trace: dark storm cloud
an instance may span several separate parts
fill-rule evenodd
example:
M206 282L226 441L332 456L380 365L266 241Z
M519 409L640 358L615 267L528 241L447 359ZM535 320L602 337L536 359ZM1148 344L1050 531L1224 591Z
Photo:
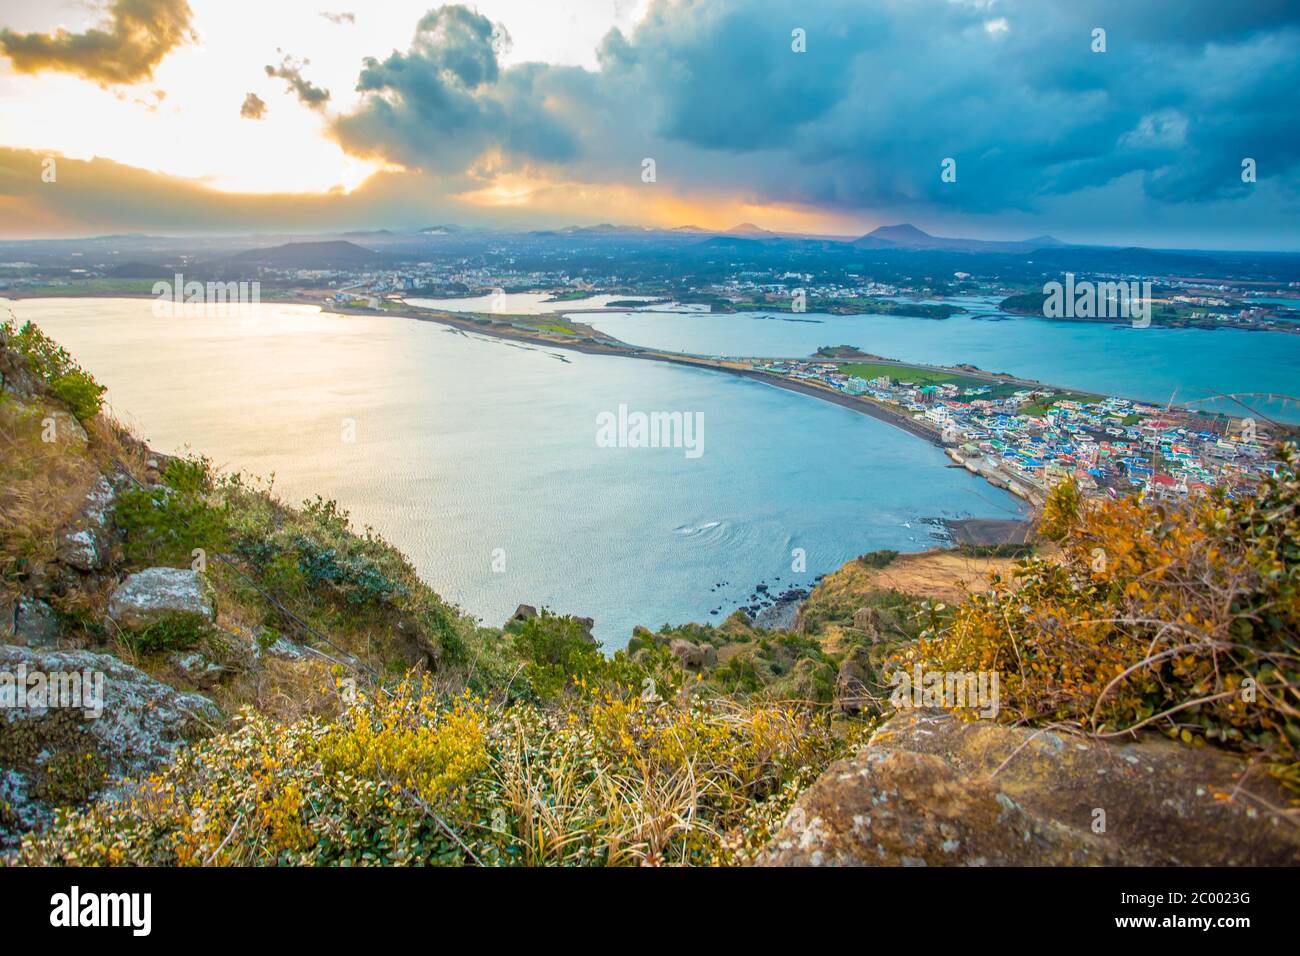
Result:
M672 140L708 149L767 154L772 162L758 171L760 190L786 198L859 205L930 199L977 211L1030 206L1041 197L1105 185L1132 171L1145 175L1148 194L1170 202L1214 198L1240 192L1240 159L1266 151L1275 176L1298 163L1295 88L1300 32L1280 4L1244 2L1231 18L1187 9L1179 19L1155 3L1048 4L1034 0L970 3L929 0L870 4L827 1L791 13L785 3L723 1L662 6L627 38L613 34L605 43L604 69L631 83L655 113L658 130ZM790 53L788 27L806 30L807 53ZM957 183L942 183L939 163L948 156L957 161ZM1107 29L1107 53L1093 53L1092 28Z
M106 21L102 27L75 34L63 29L48 33L15 33L7 28L0 30L0 51L9 58L17 71L23 73L54 71L72 73L103 84L128 84L151 78L158 63L174 48L194 38L190 28L192 13L186 0L116 0L105 8Z
M302 68L308 65L310 61L305 60L300 63L295 62L287 54L278 67L267 65L265 69L266 74L271 77L284 79L302 104L314 109L323 108L330 98L330 92L313 84L302 76Z
M356 155L384 157L412 168L447 172L458 170L488 150L498 149L510 157L556 162L572 158L576 147L571 131L548 112L535 80L549 75L553 68L529 63L504 73L500 69L494 44L506 41L487 18L458 5L432 11L419 21L411 47L406 53L393 52L386 59L366 58L356 89L367 96L361 109L336 121L335 132L341 144Z
M437 170L458 169L492 148L514 163L554 163L563 173L591 181L626 181L644 155L659 159L661 180L703 192L727 189L763 201L802 202L853 209L928 203L970 212L1035 209L1050 201L1139 176L1146 197L1164 203L1217 200L1248 193L1239 176L1243 157L1257 159L1260 181L1293 179L1300 161L1300 5L1262 0L1188 6L1119 0L1082 4L1019 0L827 0L795 7L782 0L658 0L629 34L612 31L599 47L599 71L531 64L501 69L493 51L490 21L461 7L442 7L423 18L410 51L367 62L357 88L371 95L362 109L337 121L336 134L349 151ZM957 161L957 182L943 183L939 164L949 156ZM1093 28L1106 29L1107 52L1091 51ZM791 30L805 30L806 53L792 52Z

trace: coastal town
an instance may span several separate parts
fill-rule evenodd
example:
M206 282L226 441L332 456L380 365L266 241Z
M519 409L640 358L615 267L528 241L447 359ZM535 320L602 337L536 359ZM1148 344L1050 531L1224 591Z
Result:
M1161 406L1115 397L1082 395L1013 380L989 380L882 361L781 360L752 362L755 371L830 390L872 404L919 427L944 448L953 462L1026 499L1038 503L1059 480L1072 479L1086 495L1115 498L1136 491L1163 498L1199 496L1221 488L1230 498L1251 494L1258 482L1278 466L1270 457L1276 430L1271 423L1222 415L1203 415L1186 408Z

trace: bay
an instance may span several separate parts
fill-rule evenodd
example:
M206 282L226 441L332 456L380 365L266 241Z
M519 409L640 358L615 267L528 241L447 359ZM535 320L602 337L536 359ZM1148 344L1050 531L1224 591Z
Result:
M9 304L19 320L33 319L107 386L110 409L163 452L192 448L224 467L275 478L275 492L291 503L319 494L335 500L402 550L433 589L488 623L499 626L521 602L596 618L595 632L611 649L625 645L633 626L721 620L765 580L774 592L790 584L805 585L860 553L874 549L921 550L937 543L921 519L944 516L1011 517L1023 513L1019 501L949 464L940 450L887 424L822 401L721 373L503 342L428 322L388 316L342 316L307 306L261 305L238 317L173 318L153 316L150 299L26 299ZM683 448L601 448L596 444L596 418L624 404L631 410L703 414L703 455L690 459ZM806 554L806 571L794 571L798 548Z

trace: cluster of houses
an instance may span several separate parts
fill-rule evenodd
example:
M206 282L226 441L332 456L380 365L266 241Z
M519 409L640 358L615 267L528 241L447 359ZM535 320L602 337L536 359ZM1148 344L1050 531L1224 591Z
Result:
M1270 458L1272 443L1264 427L1249 419L1198 416L1194 413L1114 397L1083 401L1064 397L1054 390L971 380L922 384L908 383L905 367L898 376L884 375L869 380L845 374L837 364L826 362L774 361L754 364L759 370L809 381L888 406L936 432L953 457L978 472L1039 494L1064 477L1072 477L1088 494L1117 496L1140 488L1160 497L1195 496L1223 486L1232 495L1248 494L1278 463Z

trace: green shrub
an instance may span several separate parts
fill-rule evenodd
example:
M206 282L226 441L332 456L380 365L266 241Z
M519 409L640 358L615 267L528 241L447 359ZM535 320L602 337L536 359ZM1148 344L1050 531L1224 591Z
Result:
M299 566L308 587L315 590L329 588L335 591L347 605L354 608L373 607L391 603L395 598L408 596L409 591L405 586L389 577L374 560L363 554L349 554L306 535L298 535L293 538L292 545L297 554Z
M68 405L73 415L80 420L85 421L94 417L102 408L102 396L106 389L97 383L90 374L81 370L76 370L57 377L49 384L56 397Z
M55 396L67 404L78 419L84 421L94 417L102 408L102 395L107 390L76 362L68 352L43 333L37 326L29 321L17 328L12 321L5 321L0 327L11 346L26 358L32 371L42 379Z
M211 553L224 549L227 542L227 509L224 503L219 506L209 502L209 492L212 486L210 467L206 459L173 459L164 469L161 485L149 488L131 488L118 496L115 519L125 536L124 547L127 560L134 565L164 564L179 566L190 564L195 548Z
M754 693L762 689L763 682L751 658L738 655L710 672L709 677L724 691L730 694L743 694Z
M879 569L889 566L898 556L899 552L895 550L884 549L874 551L861 555L857 560L866 567L874 569Z
M202 616L191 614L173 614L141 631L128 635L125 640L140 653L154 653L186 649L195 645L208 629L208 623Z
M514 649L525 662L525 673L535 693L542 698L555 697L575 683L587 678L602 676L607 662L599 648L587 635L574 618L567 616L554 616L543 610L539 616L526 620L514 638Z

